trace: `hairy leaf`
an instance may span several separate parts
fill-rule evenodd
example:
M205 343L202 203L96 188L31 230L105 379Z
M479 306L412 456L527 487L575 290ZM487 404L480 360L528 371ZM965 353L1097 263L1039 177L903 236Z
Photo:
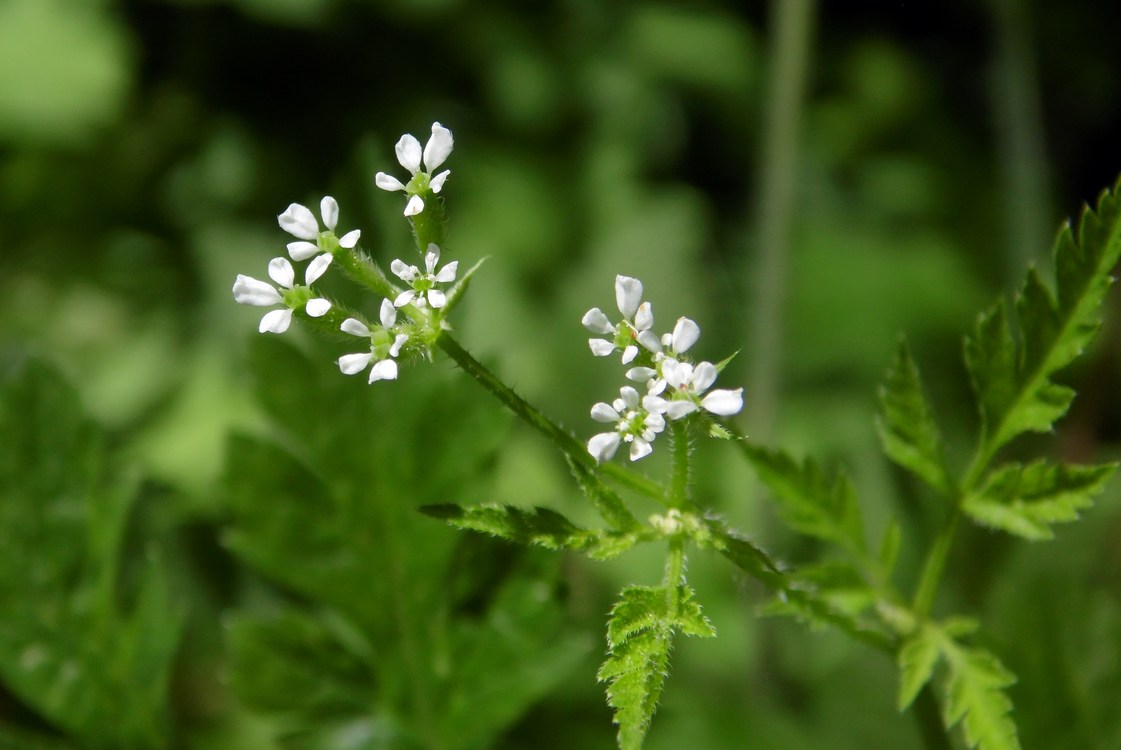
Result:
M588 467L568 457L568 465L582 490L603 518L616 529L622 531L632 531L640 529L642 525L628 509L617 493L607 485Z
M1016 682L1015 677L990 653L985 650L961 647L949 638L942 638L940 648L950 667L947 699L943 710L946 727L951 728L961 721L966 744L970 748L978 747L982 750L1018 750L1020 745L1016 726L1010 715L1013 705L1004 690Z
M609 705L615 709L615 723L619 726L618 739L621 750L636 750L640 748L659 700L669 666L669 656L675 631L694 636L713 637L716 632L695 601L692 590L685 586L670 587L629 587L623 590L622 597L612 611L608 625L609 656L597 673L597 680L609 683L607 691Z
M937 631L929 627L918 627L905 639L897 654L897 661L900 671L900 683L897 704L900 711L905 710L914 700L922 688L930 681L940 653L940 643Z
M742 440L738 442L760 478L775 496L781 517L795 530L805 534L836 542L847 549L863 553L865 546L862 519L855 491L847 477L841 474L831 479L827 478L816 462L808 458L800 465L785 453L761 448Z
M879 390L881 412L877 422L878 431L885 453L896 463L912 472L945 495L952 494L952 484L944 462L941 436L925 394L918 369L905 342L901 342L894 361L888 371L886 383Z
M421 512L444 521L457 528L489 534L512 542L554 550L566 549L584 552L595 559L605 559L616 556L632 546L639 540L639 535L583 529L576 526L560 513L544 507L523 508L509 505L485 505L466 507L453 504L439 504L420 507Z
M1053 252L1057 283L1054 293L1032 269L1014 304L1017 338L1013 338L1012 325L1003 301L981 315L973 332L965 341L965 358L979 402L982 421L982 438L979 456L982 465L995 451L1023 432L1048 432L1056 420L1065 414L1074 395L1071 389L1051 382L1051 376L1081 354L1100 326L1100 303L1112 280L1109 274L1121 255L1121 197L1117 187L1102 194L1096 210L1085 209L1076 232L1068 224L1060 232Z
M1011 463L995 469L976 493L965 498L962 508L977 522L1032 540L1044 540L1053 538L1052 524L1077 520L1079 511L1092 505L1094 497L1102 491L1104 485L1113 474L1118 464L1086 465L1056 464L1041 460L1026 465Z

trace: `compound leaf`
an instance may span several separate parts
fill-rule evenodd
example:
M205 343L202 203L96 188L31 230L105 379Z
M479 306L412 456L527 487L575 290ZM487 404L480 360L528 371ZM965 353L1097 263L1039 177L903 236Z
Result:
M999 661L995 656L985 650L962 647L947 637L941 640L941 649L950 667L947 701L944 707L944 721L947 728L951 728L961 721L966 744L970 748L978 747L982 750L1019 750L1020 745L1016 726L1010 715L1013 703L1003 690L1016 682L1015 677Z

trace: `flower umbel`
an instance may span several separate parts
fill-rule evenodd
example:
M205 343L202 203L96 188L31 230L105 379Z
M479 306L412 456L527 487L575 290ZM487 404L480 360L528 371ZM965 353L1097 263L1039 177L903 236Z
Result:
M617 324L612 324L600 307L592 308L582 318L583 325L592 332L610 335L610 339L589 339L589 346L594 356L607 356L617 350L622 349L622 363L627 364L634 360L639 351L637 344L641 344L651 351L660 351L661 346L657 336L650 331L654 321L650 303L641 301L643 289L641 282L635 278L617 275L615 285L617 306L624 319Z
M615 424L614 431L597 434L588 441L588 450L598 462L611 460L622 441L630 443L630 460L635 461L652 453L651 444L659 433L664 430L666 423L662 414L666 405L664 400L655 396L640 397L637 391L631 386L625 386L620 389L620 396L611 403L599 402L592 407L591 415L596 421Z
M427 306L436 309L443 308L447 301L446 294L435 285L450 283L455 280L458 268L458 261L452 261L436 271L440 256L440 248L435 244L430 242L425 258L425 273L421 272L417 266L408 265L398 258L391 263L391 271L404 281L410 284L413 288L398 295L392 304L398 308L411 303L420 308Z
M280 288L275 288L267 283L254 278L239 274L232 289L236 302L256 306L267 307L275 305L284 305L283 309L269 311L261 318L259 332L283 333L289 328L293 315L293 310L303 305L307 314L312 317L321 317L331 309L331 303L327 299L314 297L309 287L323 274L332 261L331 254L324 254L315 258L306 268L304 278L306 286L298 287L294 283L295 273L291 264L286 258L280 257L271 260L268 269L269 276Z
M370 351L344 355L337 362L341 372L348 375L357 374L373 361L368 381L371 384L379 380L396 380L398 373L398 366L395 360L409 337L403 333L394 334L392 330L396 323L397 311L390 299L383 299L379 315L380 325L372 329L356 318L348 318L339 326L343 332L370 340Z
M279 227L299 239L286 245L291 259L298 261L306 260L322 250L330 252L331 248L330 241L335 238L334 232L338 222L339 206L332 196L324 196L320 205L322 219L326 228L324 232L320 233L318 222L309 208L293 202L278 218ZM352 230L336 240L339 246L348 249L354 248L360 237L360 230Z
M414 216L424 211L425 203L421 194L426 190L439 194L451 170L446 170L433 176L433 172L447 159L453 149L454 141L450 130L435 121L431 128L431 136L422 150L419 142L412 134L406 134L401 137L395 147L396 155L400 164L411 173L411 178L407 184L384 172L378 172L375 176L375 183L379 188L389 191L404 191L410 197L404 210L404 216ZM424 171L420 170L423 157Z

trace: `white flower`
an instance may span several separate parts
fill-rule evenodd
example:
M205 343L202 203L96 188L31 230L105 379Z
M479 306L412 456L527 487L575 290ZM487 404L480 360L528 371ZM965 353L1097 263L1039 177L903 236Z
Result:
M312 212L307 207L292 202L282 214L278 215L278 224L282 229L300 240L295 242L288 243L287 248L292 259L298 261L306 260L319 252L319 226ZM333 234L337 225L339 210L338 204L332 196L326 196L320 201L321 215L327 232ZM354 248L360 237L360 230L352 230L337 240L340 246L347 249Z
M646 384L648 393L652 395L659 395L666 389L666 381L662 374L663 365L668 361L676 360L696 343L700 334L700 327L692 320L682 316L676 323L673 331L662 336L660 341L644 339L654 346L648 346L654 353L654 367L638 366L627 371L626 376L630 380ZM664 351L663 347L670 349L668 354Z
M450 174L450 170L446 170L434 176L431 175L449 156L453 148L454 141L450 130L435 121L431 128L431 136L422 151L419 141L411 134L404 134L395 146L395 150L399 163L411 173L413 179L407 185L396 178L383 172L378 172L375 176L375 183L379 188L390 191L406 191L410 198L404 211L404 216L413 216L424 210L424 201L416 192L424 188L424 184L415 185L417 176L421 173L421 161L423 156L427 186L435 193L440 193L445 182Z
M717 376L717 369L712 363L702 362L695 366L667 358L662 364L662 373L668 389L665 413L671 419L678 419L700 408L720 416L730 416L739 412L743 407L743 389L716 389L701 397L714 382Z
M287 305L282 292L265 282L239 274L232 289L236 302L256 306L266 307L275 305ZM271 260L268 269L269 277L284 290L291 291L295 289L295 272L287 258L279 257ZM260 321L259 332L282 333L289 328L294 310L286 308L267 312ZM333 259L330 254L323 254L314 259L305 270L305 284L310 286L322 275ZM322 298L309 298L305 304L305 310L310 317L321 317L330 310L331 302Z
M614 326L600 308L592 308L582 317L582 324L594 333L612 335L611 339L589 339L590 348L594 356L606 356L622 348L622 362L627 365L638 355L638 343L653 351L661 351L661 346L657 336L650 331L653 325L653 315L650 303L641 301L643 288L640 280L618 274L615 283L617 306L624 319Z
M371 330L367 325L355 318L348 318L341 324L340 329L349 334L370 339L370 351L361 353L350 354L340 357L337 363L342 373L352 375L362 371L373 361L368 380L371 384L379 380L396 380L398 373L398 367L395 359L408 339L407 334L399 333L393 336L390 330L395 324L397 315L396 309L388 299L383 299L379 316L381 327Z
M430 242L425 258L426 272L422 274L416 266L407 265L400 259L393 260L391 266L393 273L413 287L397 296L393 303L396 308L412 303L418 307L422 308L428 305L435 309L443 308L447 301L445 293L435 287L439 283L449 283L455 280L458 267L458 260L445 265L437 273L435 269L440 259L440 250L436 244Z
M591 415L596 421L615 424L615 431L597 434L588 441L588 450L598 463L609 460L613 457L621 442L630 442L630 460L635 461L652 453L651 443L665 427L665 420L662 414L666 407L666 402L660 398L649 395L640 399L638 392L633 387L625 386L620 389L620 396L611 403L599 402L592 407Z

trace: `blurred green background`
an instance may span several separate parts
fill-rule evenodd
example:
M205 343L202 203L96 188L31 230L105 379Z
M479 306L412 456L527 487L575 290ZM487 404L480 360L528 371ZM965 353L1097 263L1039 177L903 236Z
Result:
M461 537L412 511L423 502L493 501L549 505L590 520L561 460L443 360L373 387L341 377L330 362L346 349L296 333L261 342L257 310L234 305L229 289L237 272L259 277L288 240L273 218L289 204L334 195L342 205L341 229L362 228L362 246L383 264L412 252L400 197L374 188L375 171L399 172L392 146L403 131L424 139L434 119L454 130L446 259L488 260L453 319L462 343L581 439L596 431L586 411L617 388L618 367L589 356L579 317L592 305L611 309L615 273L641 277L661 328L687 314L705 331L696 354L713 361L740 350L720 383L747 386L742 425L757 439L844 463L855 476L873 535L897 515L905 528L901 583L909 589L939 512L879 455L872 424L876 386L902 331L908 334L959 459L975 426L959 341L979 310L1046 256L1057 225L1121 174L1121 4L1083 0L865 4L507 0L0 0L0 367L5 379L0 594L7 624L0 635L0 747L333 748L422 746L423 704L392 674L353 669L353 652L292 656L310 672L276 670L276 618L343 611L387 653L431 654L377 619L378 599L418 589L404 610L453 622L432 638L469 631L478 612L502 613L495 591L546 603L519 614L525 646L503 657L529 668L508 686L439 703L433 715L470 716L475 702L508 706L444 747L610 748L614 730L595 676L606 613L620 585L659 579L656 552L600 564L531 554ZM1121 747L1121 500L1113 487L1084 521L1035 546L974 530L962 536L940 611L980 614L992 648L1021 679L1011 692L1025 747ZM690 575L720 638L680 644L649 748L853 748L918 746L910 717L895 712L893 665L864 647L755 614L764 594L716 560L692 559ZM1029 446L1085 461L1118 453L1121 301L1113 294L1102 337L1068 379L1082 394L1058 433ZM717 444L704 451L697 496L781 558L796 564L822 551L780 529L733 450ZM357 515L380 557L339 556L356 583L347 596L294 575L267 517L271 509L298 528ZM21 680L38 654L138 638L154 637L101 686ZM80 496L88 486L130 487L115 521L57 500ZM84 608L92 569L119 582L107 605ZM374 482L380 515L364 516L350 482ZM290 488L302 482L337 503L304 508ZM324 732L331 720L372 715L359 733ZM147 693L152 705L100 703L93 695ZM51 625L39 641L26 640L42 603ZM289 456L315 476L278 481ZM104 729L122 715L138 717L132 735ZM330 554L331 535L307 542L307 556ZM337 277L330 291L373 310ZM370 578L372 612L351 611ZM90 544L84 563L66 556L72 544ZM133 606L152 613L146 627L129 618ZM319 693L349 683L337 701ZM303 648L316 640L286 631Z

